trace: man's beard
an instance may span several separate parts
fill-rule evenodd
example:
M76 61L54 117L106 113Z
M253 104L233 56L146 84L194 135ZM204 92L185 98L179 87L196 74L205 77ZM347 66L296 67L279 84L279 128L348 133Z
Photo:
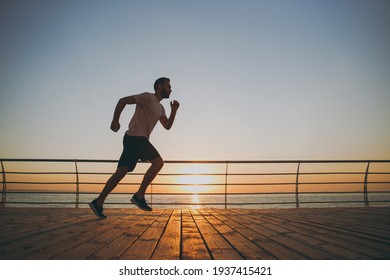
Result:
M162 97L167 99L168 97L169 99L170 93L167 91L162 91L161 94Z

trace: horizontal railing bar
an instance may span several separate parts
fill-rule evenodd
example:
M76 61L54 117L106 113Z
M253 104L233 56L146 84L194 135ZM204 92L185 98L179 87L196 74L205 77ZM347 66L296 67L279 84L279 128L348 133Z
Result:
M349 201L345 201L339 200L341 201L300 201L300 203L305 204L333 204L350 203L357 203L361 204L362 202L361 200ZM370 204L372 202L390 202L390 199L389 201L385 200L381 201L374 201L370 200Z
M18 201L8 201L7 204L21 204L44 205L73 205L74 201L61 202L61 201L50 202ZM295 201L288 202L282 201L277 202L246 202L248 203L230 202L227 204L231 205L286 205L295 204ZM300 201L300 203L305 204L336 204L353 203L360 204L363 202L360 200L340 200L338 201ZM195 206L210 205L218 205L223 206L226 204L223 202L219 202L211 203L213 202L205 203L190 203L174 202L170 203L156 202L152 205L191 205ZM131 205L130 202L105 202L106 205ZM390 202L390 200L372 200L369 202L378 203L386 203ZM79 202L80 205L85 205L89 204L89 202Z
M38 204L36 205L51 204L55 205L58 204L74 204L74 201L70 201L62 202L64 201L47 202L28 201L7 201L7 204ZM84 204L82 203L80 202L80 204Z
M29 184L34 185L38 184L47 185L62 185L66 184L70 185L74 184L73 185L77 182L35 182L19 182L11 181L7 181L7 185L10 184ZM103 184L105 183L100 183Z
M29 159L9 158L2 158L4 159L0 159L0 161L9 162L69 162L74 163L76 160L76 162L80 162L93 163L93 162L100 163L116 163L119 161L115 160L111 160L91 159Z
M154 192L153 195L212 195L225 195L221 191L220 193L216 192L185 192L187 193L179 192L181 193L170 192L162 193ZM285 195L283 194L290 195L295 194L295 192L239 192L241 193L236 192L232 192L228 195L271 195L277 194L278 195ZM11 193L18 194L16 193L25 194L27 193L30 194L76 194L76 192L54 191L41 191L7 191L7 193ZM324 194L322 195L331 194L360 194L364 191L349 191L317 192L313 191L311 192L300 192L300 194ZM369 191L368 194L390 193L390 191ZM112 192L112 194L127 195L131 195L134 193L126 192L127 193L121 192ZM79 195L94 194L99 194L99 192L80 192Z
M167 160L163 161L166 163L195 164L227 164L225 163L233 164L237 163L237 164L274 163L365 163L369 162L374 163L390 163L390 160ZM88 159L27 159L5 158L0 158L0 161L9 162L67 162L92 163L117 163L117 160Z
M277 173L228 173L228 176L282 176L295 176L297 172L279 173L275 172ZM367 173L365 172L300 172L299 175L364 175ZM224 176L227 174L223 173L168 173L162 173L158 175L161 176L209 176L213 175L214 176ZM381 175L390 175L390 172L369 172L368 175L372 174L372 175L376 174Z
M101 172L77 172L79 173L73 172L25 172L21 171L15 172L10 171L12 172L3 172L6 174L28 175L73 175L77 174L82 175L113 175L113 173L111 172L105 172L107 173ZM129 175L136 176L138 175L143 177L144 173L135 173L131 172L133 173L129 173ZM176 175L180 175L182 174L178 174Z
M228 205L264 205L295 204L295 201L287 202L282 201L278 202L250 202L246 203L232 202ZM225 205L225 202L217 203L219 202L213 203L194 203L188 202L190 203L175 202L169 203L157 202L153 205L190 205L194 206L209 205ZM306 204L331 204L352 203L361 203L361 201L355 200L356 201L350 200L344 201L326 201L308 202L302 201L299 203ZM29 202L14 202L10 201L9 204L34 204L38 205L49 204L55 205L58 204L74 204L74 201L70 202ZM132 205L128 202L105 202L106 205ZM79 202L83 205L88 205L88 202ZM373 202L390 202L390 201L370 201Z
M60 175L73 175L76 173L74 172L30 172L18 171L16 172L12 171L3 172L6 174L26 175Z
M290 185L294 185L297 183L290 182L292 183L286 182L287 183L281 182L279 183L228 183L229 186L273 186L278 185L276 186ZM215 183L209 184L205 183L193 184L163 183L153 183L154 186L223 186L226 184L222 183ZM299 185L310 185L331 184L341 184L339 185L348 184L360 184L363 182L300 182ZM367 184L381 184L390 183L389 181L384 182L380 181L381 182L367 182Z
M228 173L228 176L270 176L268 175L275 176L295 176L297 172L288 172L280 173L277 172L273 173ZM301 172L298 174L303 175L364 175L367 173L363 172ZM223 173L162 173L158 175L161 176L180 176L184 175L193 176L212 176L210 175L219 176L224 176L227 174ZM367 174L390 174L390 172L371 172Z
M217 205L224 206L225 204L224 202L216 203L180 203L182 202L174 203L161 203L157 202L152 204L159 205L190 205L194 206L211 205ZM257 203L253 202L245 203L229 203L229 205L263 205L261 204L267 205L274 204L272 205L278 204L276 205L283 204L295 204L295 200L294 202L271 202ZM120 203L123 204L127 204L125 203ZM113 202L112 204L114 204Z
M159 203L157 202L153 205L170 206L186 206L184 205L193 206L205 206L209 205L216 206L224 206L226 203ZM284 202L261 202L257 203L253 202L243 203L229 203L229 205L234 205L238 206L245 205L291 205L295 204L295 201L291 202ZM6 204L20 204L43 205L73 205L75 201L71 202L13 202L11 201ZM301 204L330 204L332 205L350 203L357 204L361 204L361 201L326 201L308 202L300 201ZM122 202L105 202L106 205L130 205L130 203ZM389 203L390 200L371 200L370 203ZM79 202L80 205L87 205L89 202Z
M228 176L295 176L297 172L290 172L288 173L229 173ZM29 175L75 175L75 172L26 172L20 171L16 172L8 171L3 173L6 174ZM365 172L300 172L299 175L365 175ZM225 176L225 173L162 173L158 176ZM78 172L79 175L112 175L112 172ZM390 172L368 172L367 175L390 175ZM129 175L136 176L143 176L145 173L129 173Z
M157 202L152 204L157 205L191 205L195 206L206 205L220 205L222 206L226 203L180 203L182 202L174 203L159 203ZM73 202L7 202L7 204L37 204L35 205L51 204L55 205L56 204L74 204L74 200ZM265 202L263 203L228 203L231 205L258 205L265 204L263 205L270 204L292 204L296 202ZM130 205L130 203L124 202L105 202L106 205ZM79 204L83 205L87 205L89 203L87 202L79 202Z
M275 186L292 185L296 184L292 182L277 182L275 183L229 183L228 186ZM168 183L153 183L154 186L195 186L193 187L200 186L224 186L224 183L200 183L196 184ZM46 185L71 185L77 182L25 182L7 181L7 184L28 184L35 185L39 184ZM300 182L299 185L331 185L336 184L340 185L351 184L361 184L361 182ZM80 185L100 185L105 184L104 182L79 182ZM366 184L390 184L390 181L370 181ZM139 183L120 183L117 185L139 185Z

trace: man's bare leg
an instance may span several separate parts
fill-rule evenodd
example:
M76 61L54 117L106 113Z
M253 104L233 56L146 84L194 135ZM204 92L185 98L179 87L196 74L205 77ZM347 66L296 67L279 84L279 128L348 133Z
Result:
M128 167L126 166L122 166L124 167L118 167L116 171L108 180L106 184L98 198L96 199L98 204L101 206L103 205L106 198L111 192L126 175L128 171Z
M137 192L137 198L142 199L145 197L145 193L148 187L157 175L158 173L162 168L164 164L163 158L159 157L159 158L151 160L148 161L152 164L145 174L142 182L138 191Z

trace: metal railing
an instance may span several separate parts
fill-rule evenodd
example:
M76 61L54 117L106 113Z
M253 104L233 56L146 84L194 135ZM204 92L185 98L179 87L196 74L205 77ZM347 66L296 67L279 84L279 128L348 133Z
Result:
M251 161L178 161L168 160L148 190L150 202L153 206L168 207L186 206L195 207L218 207L222 208L235 207L278 207L327 206L331 205L342 206L364 206L379 205L390 206L390 160L273 160ZM75 206L73 207L86 206L92 197L97 195L114 169L117 161L113 160L65 159L1 159L2 187L1 207L12 206ZM137 189L144 172L137 169L128 176L127 182L121 182L110 196L122 197L131 193L129 189L133 188L133 192ZM106 201L106 205L126 205L130 203L120 198ZM86 169L92 168L92 171L80 171L81 164ZM107 170L99 171L101 165L108 165ZM149 165L139 164L137 168L145 168ZM57 199L64 195L65 200Z

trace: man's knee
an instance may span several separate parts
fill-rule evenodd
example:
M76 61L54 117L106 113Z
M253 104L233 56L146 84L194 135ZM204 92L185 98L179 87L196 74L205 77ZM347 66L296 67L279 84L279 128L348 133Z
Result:
M123 167L118 167L115 173L117 176L124 177L129 171L129 167L127 166L121 166Z
M164 165L164 160L160 157L151 161L152 165L157 168L162 169L162 168Z

